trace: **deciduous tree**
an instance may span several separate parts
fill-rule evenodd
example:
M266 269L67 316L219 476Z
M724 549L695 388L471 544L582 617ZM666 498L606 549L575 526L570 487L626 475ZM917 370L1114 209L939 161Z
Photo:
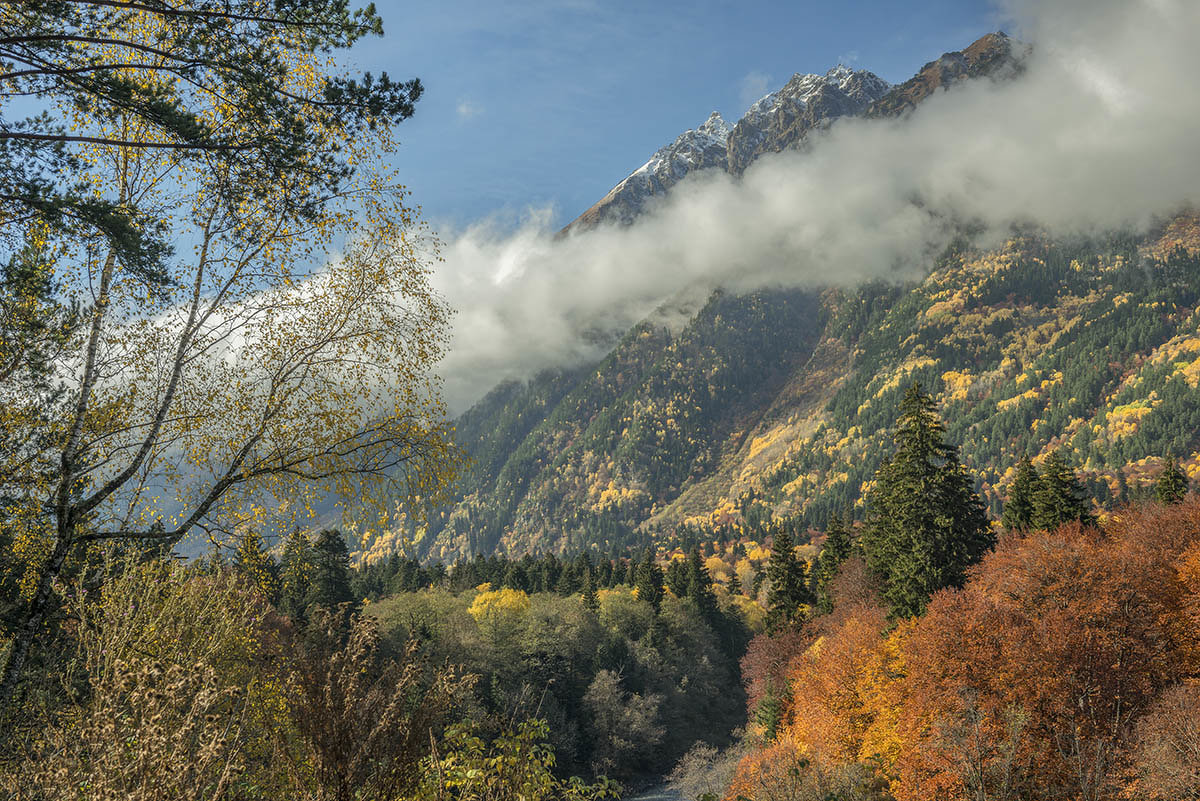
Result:
M34 217L70 234L99 235L125 267L161 278L170 230L152 201L139 193L108 193L85 174L92 158L85 146L97 144L170 154L173 160L192 160L223 173L269 183L292 173L320 192L296 192L286 201L310 220L323 215L321 196L338 193L354 170L352 150L329 145L327 130L336 128L346 141L409 117L423 90L418 80L395 82L386 75L311 74L301 86L292 80L296 52L325 53L346 49L365 36L382 34L382 23L373 6L356 12L343 0L315 4L301 0L254 0L114 3L103 0L41 0L0 6L0 57L9 65L0 77L0 98L35 97L37 112L21 119L9 116L18 106L6 103L0 115L0 235L13 235L9 224ZM219 114L213 114L213 97L224 101Z
M361 106L343 121L326 90L344 84L324 72L313 52L321 41L286 25L260 42L267 68L287 64L273 79L303 120L303 132L278 132L285 138L295 169L278 169L168 148L138 147L174 135L169 126L129 110L86 103L69 108L74 123L99 135L77 146L99 188L168 224L187 252L156 274L104 237L84 236L67 240L55 275L65 300L82 303L81 323L51 368L67 389L61 414L30 433L37 394L6 382L0 442L27 436L38 448L0 478L2 496L18 492L27 502L3 508L5 526L32 540L30 568L35 578L16 621L0 687L0 701L7 702L47 615L57 603L53 584L70 557L93 542L157 540L169 544L197 531L222 542L251 527L268 535L286 532L327 498L362 499L383 517L409 497L437 498L457 465L432 367L442 355L449 309L430 289L418 222L379 158L391 148L389 107ZM288 117L269 117L263 130L241 131L262 87L237 81L195 85L172 69L174 41L189 34L166 5L153 4L113 7L122 24L111 55L121 66L111 72L132 91L158 92L162 81L189 95L189 107L221 136L272 137ZM0 29L0 46L13 37Z

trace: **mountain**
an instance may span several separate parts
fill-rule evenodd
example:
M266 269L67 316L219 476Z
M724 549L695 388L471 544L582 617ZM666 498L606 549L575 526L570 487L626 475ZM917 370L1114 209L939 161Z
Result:
M826 127L840 117L899 116L935 92L959 81L1018 71L1025 51L1003 33L986 34L963 50L946 54L923 67L914 77L895 88L871 72L838 65L824 74L795 74L782 88L759 99L731 128L715 110L700 127L687 131L667 145L564 228L564 232L583 230L605 223L628 224L644 211L650 199L660 197L687 175L700 170L719 169L738 176L762 154L802 148L811 132Z
M712 168L725 169L727 164L726 151L730 128L718 112L714 111L700 127L682 133L675 141L659 150L644 164L612 189L600 200L569 225L565 230L590 228L602 223L612 222L630 224L644 209L646 203L650 198L662 195L686 175L697 170Z
M457 504L435 512L427 529L407 532L421 556L447 558L469 552L523 552L638 547L683 525L712 533L727 526L755 536L783 523L801 533L857 506L890 442L890 427L903 388L917 380L939 397L950 440L957 444L995 514L1018 461L1065 445L1101 506L1110 506L1151 484L1166 453L1177 455L1194 476L1200 466L1200 217L1182 216L1153 236L1061 243L1032 234L1015 238L996 251L948 250L920 283L868 285L855 290L773 291L740 296L717 293L680 333L646 323L632 329L601 364L500 386L459 421L460 441L476 460Z
M801 146L811 131L829 124L839 117L860 115L866 112L873 102L885 96L891 87L887 82L867 71L855 71L839 64L824 75L796 75L779 91L768 95L752 105L731 131L727 143L727 168L731 173L740 175L756 159L763 154Z
M1102 508L1146 491L1167 453L1176 456L1194 476L1200 465L1200 216L1184 213L1144 236L1121 234L1059 242L1032 228L989 250L956 244L931 262L921 281L868 284L854 289L770 290L741 296L718 292L681 328L648 320L631 329L601 362L498 386L458 421L458 441L473 459L453 505L431 510L427 525L406 527L376 544L378 554L399 546L422 558L452 559L466 553L609 550L636 547L680 533L713 539L720 533L761 537L785 526L801 536L836 513L862 514L861 500L890 445L890 427L903 388L917 380L939 398L949 440L957 444L993 513L998 514L1017 461L1064 447ZM637 186L669 191L670 182L695 169L735 169L729 150L735 139L757 155L803 142L802 116L780 111L851 100L863 115L901 115L947 84L1020 70L1020 50L998 33L925 66L913 79L884 91L864 73L837 68L816 80L803 76L759 103L727 134L724 162L715 143L725 126L717 116L677 140L614 190L598 215L633 209ZM736 133L747 118L768 135L753 141Z
M986 34L963 50L944 54L938 59L925 65L914 77L893 88L868 109L865 116L872 117L897 116L912 109L935 92L963 80L987 77L1003 78L1019 73L1029 51L1027 47L1018 44L1002 32Z

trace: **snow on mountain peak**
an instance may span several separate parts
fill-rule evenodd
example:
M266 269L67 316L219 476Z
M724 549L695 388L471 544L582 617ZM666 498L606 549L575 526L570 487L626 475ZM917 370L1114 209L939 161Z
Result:
M703 124L696 129L698 133L719 138L723 140L727 138L731 128L718 111L714 110Z

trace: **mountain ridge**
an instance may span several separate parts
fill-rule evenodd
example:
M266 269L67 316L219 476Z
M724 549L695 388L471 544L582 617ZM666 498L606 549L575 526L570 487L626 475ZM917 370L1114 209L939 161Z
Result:
M627 225L686 176L699 171L718 169L739 177L761 155L803 147L810 133L845 117L882 117L903 115L935 92L965 80L1016 73L1029 49L1014 42L1003 31L984 35L962 50L950 52L925 65L907 82L894 86L870 72L838 64L823 74L794 74L784 86L753 103L738 121L730 127L715 110L701 126L683 132L561 230L563 235L607 224ZM717 140L724 138L724 153Z
M454 504L430 511L427 524L409 523L374 544L371 557L398 549L423 558L449 560L463 554L592 551L608 553L670 539L679 530L763 537L786 528L802 539L835 514L862 514L861 501L887 448L895 404L905 384L918 380L939 398L950 441L959 447L994 515L998 513L1016 461L1065 446L1103 509L1137 495L1169 452L1200 476L1200 216L1185 211L1147 235L1115 234L1059 242L1031 228L984 250L957 243L930 264L923 278L902 283L873 282L851 289L766 290L739 296L716 292L685 327L669 329L648 319L629 331L600 364L545 371L527 382L500 385L459 419L459 442L474 460ZM1019 71L1023 49L1001 34L989 34L963 50L928 63L911 79L884 92L862 114L901 116L949 84ZM679 137L646 165L666 170L682 152L716 154L713 142L727 126L716 114L701 137ZM786 140L755 144L760 156Z

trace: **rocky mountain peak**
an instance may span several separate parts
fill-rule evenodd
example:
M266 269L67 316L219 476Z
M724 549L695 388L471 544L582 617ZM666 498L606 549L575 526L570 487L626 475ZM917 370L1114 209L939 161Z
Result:
M931 94L960 80L1018 72L1028 50L1000 32L984 35L963 50L947 53L926 65L914 77L896 87L871 72L840 63L823 74L794 74L783 87L758 99L732 127L715 111L696 129L688 130L664 147L563 230L584 229L603 223L630 223L653 198L661 196L686 175L699 169L719 168L737 176L762 154L804 147L811 132L828 126L837 118L847 116L896 116L914 107Z
M824 74L796 74L778 91L770 94L753 104L731 132L727 146L728 170L735 174L741 174L751 162L763 154L801 146L811 130L827 125L838 117L861 114L874 102L885 95L892 88L886 81L865 70L855 70L843 64L839 64Z
M961 51L950 52L927 64L911 79L895 87L871 106L865 115L869 117L896 116L908 112L933 93L965 79L1002 76L1019 72L1028 53L1028 48L1015 42L1001 31L983 36Z
M713 110L708 119L696 129L697 133L709 136L717 137L723 140L727 138L730 131L730 127L718 111Z
M600 201L573 222L567 230L577 227L587 228L601 223L612 222L627 224L640 214L651 199L662 195L686 175L696 170L714 167L726 169L726 145L731 129L718 111L713 111L704 123L679 135L673 142L661 148L645 163L615 187Z

